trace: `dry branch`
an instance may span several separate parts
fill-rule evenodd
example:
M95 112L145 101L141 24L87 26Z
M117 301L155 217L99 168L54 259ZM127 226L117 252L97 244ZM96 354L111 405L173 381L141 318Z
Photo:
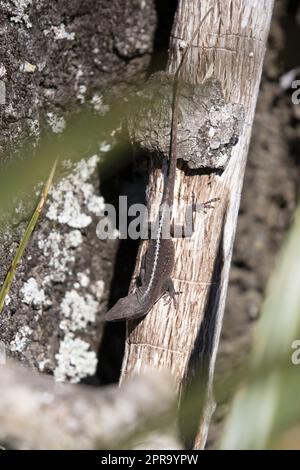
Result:
M198 201L203 202L216 197L221 199L214 209L202 217L197 215L196 230L192 240L176 240L176 264L173 275L176 290L181 292L177 309L162 298L143 321L128 323L126 348L121 381L150 365L160 369L170 369L175 378L178 388L186 388L201 382L202 399L199 420L195 429L194 444L195 448L203 448L213 408L212 391L213 374L224 310L232 251L243 179L259 87L265 50L273 8L273 0L230 0L226 2L211 0L180 0L174 24L170 45L169 72L174 73L182 55L182 44L187 44L197 26L208 10L213 6L213 11L202 26L201 31L194 43L182 72L187 82L201 83L210 76L220 80L227 102L242 104L245 110L245 123L238 144L234 147L229 164L222 174L199 174L186 171L183 166L178 168L175 192L178 201L190 202L193 191ZM153 168L148 189L150 206L157 208L162 194L163 182L161 171Z
M58 384L53 382L52 378L40 375L22 366L9 361L5 366L1 366L0 381L1 396L0 405L0 443L16 449L102 449L129 448L146 439L148 448L158 448L166 442L174 449L180 448L172 425L174 416L174 395L169 376L151 371L146 376L133 379L121 388L111 386L102 389L80 385ZM163 435L163 442L157 441L157 435L152 431L160 431Z

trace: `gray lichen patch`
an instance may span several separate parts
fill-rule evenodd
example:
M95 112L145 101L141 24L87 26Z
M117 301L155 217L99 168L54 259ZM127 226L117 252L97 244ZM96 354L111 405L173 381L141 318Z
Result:
M32 25L29 14L29 8L32 4L34 0L8 0L4 1L1 1L0 4L3 9L8 11L10 15L10 21L17 24L24 24L26 28L31 29Z
M46 36L52 33L55 40L66 40L73 41L75 38L76 34L73 32L67 31L66 26L63 22L58 26L52 26L48 29L45 29L43 32L45 36Z
M97 366L97 356L95 350L91 349L91 344L79 336L78 333L88 331L88 327L94 327L99 309L99 302L100 298L92 294L83 294L77 291L82 287L87 288L91 283L90 279L87 274L81 273L81 278L85 280L79 286L76 282L73 289L66 292L61 304L61 320L58 327L65 333L59 345L59 351L55 356L56 362L56 366L54 370L54 378L58 381L69 381L73 383L77 383L83 378L94 374Z
M202 84L196 85L185 83L180 83L179 90L179 117L177 141L177 158L185 160L190 168L195 169L199 168L216 170L225 168L231 156L232 147L237 143L241 129L244 114L242 105L225 102L220 82L214 79L210 79ZM128 115L128 128L132 140L144 150L151 153L161 154L168 158L169 153L173 90L173 82L174 78L163 72L158 72L150 78L143 89L138 92Z
M94 299L92 295L88 294L84 296L80 294L74 289L70 290L72 291L67 291L62 301L61 306L61 310L64 318L60 324L60 328L66 331L70 331L85 330L88 324L95 322L96 318L97 311L99 306L98 301Z
M52 112L48 112L46 115L47 122L51 129L53 133L57 134L62 133L66 126L66 124L65 120L63 116L58 116L54 113Z
M56 381L61 382L69 381L72 383L77 383L82 379L95 373L97 365L97 357L95 352L90 350L90 346L88 342L84 341L78 337L76 338L73 333L68 333L61 342L59 350L55 357L57 361L57 366L54 372L54 377Z
M84 228L91 224L92 220L91 213L100 217L104 208L104 201L102 197L95 194L93 185L88 181L95 170L100 157L96 155L87 160L81 160L76 166L73 172L59 183L50 193L50 205L46 214L47 219L59 222L61 224L66 224L72 228L79 229Z
M43 284L54 282L64 282L71 266L75 260L75 251L69 249L73 247L69 242L70 236L72 240L74 230L68 233L62 233L56 230L54 230L45 236L44 234L40 234L38 242L38 247L41 251L43 255L48 261L48 265L50 269L44 277ZM79 246L81 244L77 242L74 248ZM80 234L80 240L82 240L81 233Z
M29 327L25 325L25 326L21 327L19 331L18 330L14 338L10 343L9 347L11 352L21 352L26 348L27 344L30 340L30 338L33 332L33 330Z
M45 302L46 298L45 299L45 294L43 289L39 287L37 281L32 277L31 276L24 284L20 291L22 296L22 300L24 304L31 305L37 309L41 308Z

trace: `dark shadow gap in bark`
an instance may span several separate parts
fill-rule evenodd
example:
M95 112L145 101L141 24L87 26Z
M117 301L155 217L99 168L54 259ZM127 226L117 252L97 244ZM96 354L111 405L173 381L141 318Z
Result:
M153 54L150 63L148 71L148 76L155 72L159 70L163 70L166 68L168 57L168 53L169 41L172 28L173 24L174 16L177 8L178 0L155 0L155 6L157 14L157 25L154 38L154 43Z
M124 143L121 147L122 155L122 162L118 157L118 152L108 156L99 168L101 177L101 186L100 190L107 204L111 204L116 208L117 222L119 218L119 196L127 196L127 208L136 203L140 203L145 204L145 190L147 182L147 173L142 163L144 159L142 155L133 155L132 149L129 145L125 154ZM98 369L96 375L100 384L108 384L118 382L120 374L124 351L125 333L125 322L117 322L112 324L106 323L104 333L98 353ZM139 245L139 240L126 239L120 240L115 259L114 271L110 287L110 295L108 303L108 309L112 307L118 299L127 295L135 265L137 253ZM130 217L127 222L130 223Z
M187 368L187 371L183 380L180 403L179 418L180 433L183 441L187 449L193 449L203 413L212 397L208 388L209 372L209 367L214 345L216 330L217 315L220 298L222 276L224 261L223 246L225 214L222 225L217 255L215 262L206 306L204 310L204 317L197 335Z

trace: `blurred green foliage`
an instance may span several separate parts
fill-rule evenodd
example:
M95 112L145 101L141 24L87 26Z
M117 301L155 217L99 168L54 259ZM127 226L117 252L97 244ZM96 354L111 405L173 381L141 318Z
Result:
M5 162L0 165L0 208L2 213L10 210L17 205L17 201L25 195L32 194L39 184L47 179L55 160L58 158L62 161L66 159L75 161L99 152L99 145L118 128L120 130L130 99L124 96L123 98L110 104L110 110L104 116L84 107L81 112L71 115L66 121L65 129L59 134L52 133L46 128L41 131L37 145L26 139L22 148L22 158L17 158L13 155L5 158Z
M250 449L285 448L291 445L295 448L300 448L300 389L300 340L300 309L300 207L298 207L293 225L287 237L268 287L260 318L255 329L253 344L249 367L244 380L233 401L221 443L221 449ZM286 439L287 434L293 429L293 443Z

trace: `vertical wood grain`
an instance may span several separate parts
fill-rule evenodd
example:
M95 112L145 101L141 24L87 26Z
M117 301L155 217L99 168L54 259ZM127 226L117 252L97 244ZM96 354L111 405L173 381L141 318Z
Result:
M177 308L163 298L158 301L150 313L141 321L128 323L126 345L121 381L135 373L139 373L149 367L171 370L180 391L183 384L193 383L192 378L199 377L201 370L201 388L205 398L198 431L194 444L195 448L204 448L212 409L212 385L215 362L224 311L231 258L245 167L267 40L273 7L273 0L180 0L174 22L170 45L168 71L174 74L182 54L182 41L188 43L193 33L208 10L213 7L212 13L208 16L192 46L182 72L186 82L199 83L212 76L221 81L226 100L244 105L245 111L245 123L238 144L233 148L231 160L222 175L195 174L182 169L179 163L176 178L175 197L177 201L189 203L193 191L199 203L216 197L220 198L213 209L204 214L197 214L195 232L192 239L175 240L176 253L173 277L176 290L181 292ZM154 216L161 197L163 184L161 172L156 170L151 173L148 190L150 205ZM183 214L175 212L176 221L180 220Z

